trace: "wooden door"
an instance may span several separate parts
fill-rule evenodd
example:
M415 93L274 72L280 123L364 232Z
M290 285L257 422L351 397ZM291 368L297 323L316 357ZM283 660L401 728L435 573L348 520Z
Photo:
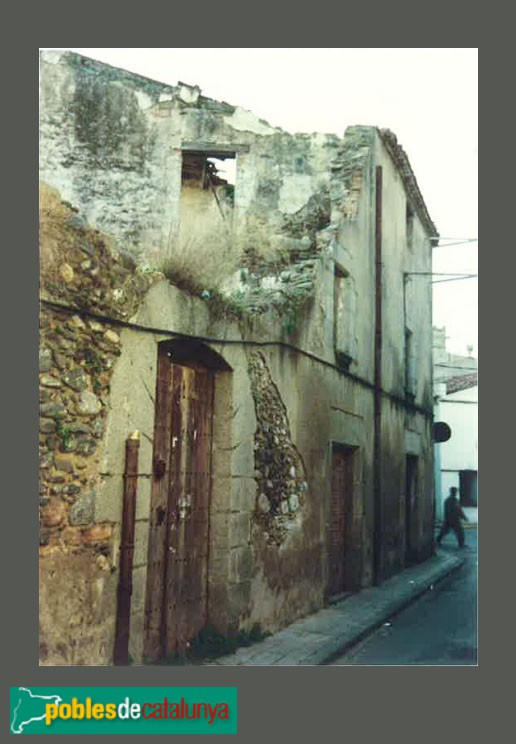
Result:
M182 652L207 622L207 577L213 398L214 379L211 371L199 364L173 364L166 350L160 350L158 367L149 542L144 655L148 660L159 659L175 652Z
M347 543L348 523L352 498L351 487L351 451L340 448L334 448L332 452L332 468L330 514L329 529L329 552L328 556L329 570L327 592L329 599L345 592L347 588L346 574L349 568L346 564L346 555L349 551Z
M418 460L417 456L408 455L406 458L406 476L405 499L405 564L409 564L415 561L417 557L417 541L415 538L415 532L417 529L417 502L418 480Z

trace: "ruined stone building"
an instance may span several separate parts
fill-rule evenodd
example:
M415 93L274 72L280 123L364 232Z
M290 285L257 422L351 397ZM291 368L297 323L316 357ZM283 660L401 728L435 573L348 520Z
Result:
M406 155L392 132L371 126L350 126L343 136L286 133L238 107L206 98L197 87L179 83L173 88L68 52L48 51L41 54L40 132L41 172L40 491L40 656L42 664L111 664L122 633L134 663L155 661L186 649L208 624L225 636L254 629L273 632L338 597L384 579L433 553L431 251L437 235ZM123 506L128 493L136 494L134 522Z

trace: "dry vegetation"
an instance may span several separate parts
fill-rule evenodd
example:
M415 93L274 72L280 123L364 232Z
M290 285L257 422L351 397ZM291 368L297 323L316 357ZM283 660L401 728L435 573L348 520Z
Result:
M179 237L172 247L170 255L158 261L157 268L175 285L192 291L196 294L205 290L218 290L227 278L233 274L238 268L240 254L236 242L224 224L215 224L200 220L196 225L191 221L181 225Z

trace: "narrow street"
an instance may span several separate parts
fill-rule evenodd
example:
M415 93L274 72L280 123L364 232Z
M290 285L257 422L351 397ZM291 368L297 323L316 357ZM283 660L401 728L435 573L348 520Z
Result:
M401 612L368 637L331 663L335 665L477 665L477 527L465 530L467 548L459 552L465 559L465 564L425 594L417 601ZM444 539L440 550L455 554L459 553L454 533L449 533Z

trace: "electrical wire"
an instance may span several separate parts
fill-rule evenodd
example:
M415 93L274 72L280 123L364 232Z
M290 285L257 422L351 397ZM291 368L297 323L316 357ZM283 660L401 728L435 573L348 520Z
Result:
M334 369L340 374L372 391L376 391L377 387L371 382L301 348L283 341L260 341L248 339L224 339L187 334L175 331L143 325L93 312L89 310L72 306L44 298L40 298L40 302L44 305L55 310L91 318L106 323L136 331L169 336L169 337L187 340L198 341L215 345L235 345L255 347L279 347L292 351L308 358L324 366ZM433 419L433 412L393 393L380 389L380 393L404 407L417 411L426 417Z

